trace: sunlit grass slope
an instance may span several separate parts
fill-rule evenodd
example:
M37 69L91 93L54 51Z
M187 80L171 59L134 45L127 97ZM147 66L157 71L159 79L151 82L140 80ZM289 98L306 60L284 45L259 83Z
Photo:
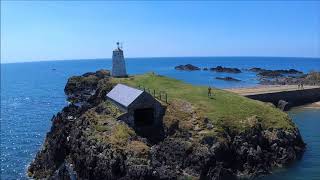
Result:
M207 117L215 124L226 126L235 130L241 131L251 127L252 123L260 122L263 128L279 128L290 129L294 127L294 125L287 114L265 103L249 99L230 92L218 89L213 89L213 94L212 98L208 98L207 94L208 90L206 86L195 86L181 81L166 77L152 74L153 73L147 73L149 74L138 75L126 78L115 78L112 80L116 83L123 83L135 87L141 86L152 89L155 89L157 94L160 91L165 91L168 95L168 99L169 103L178 99L188 101L195 107L197 111Z

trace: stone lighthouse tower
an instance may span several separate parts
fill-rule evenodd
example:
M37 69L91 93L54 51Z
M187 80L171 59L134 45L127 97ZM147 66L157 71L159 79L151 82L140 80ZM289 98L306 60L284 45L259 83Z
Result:
M119 42L117 42L117 48L113 51L112 62L112 71L111 75L114 77L125 77L127 76L125 62L124 58L123 51L119 46Z

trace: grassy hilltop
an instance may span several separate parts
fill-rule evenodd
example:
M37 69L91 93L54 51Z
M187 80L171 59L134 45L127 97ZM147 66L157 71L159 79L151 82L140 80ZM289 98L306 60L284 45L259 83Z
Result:
M214 124L228 127L238 131L242 131L250 128L255 121L259 121L264 129L273 128L277 128L290 129L294 127L294 125L289 118L287 114L277 109L266 103L261 102L249 99L230 92L218 89L213 89L213 94L212 98L207 98L207 87L203 86L194 86L190 84L187 84L181 81L162 76L151 74L153 73L147 73L149 74L138 75L126 78L114 78L112 81L116 83L123 83L135 87L143 86L152 90L151 95L155 88L157 98L159 91L165 91L168 95L168 101L169 103L175 100L184 100L190 102L195 107L196 111L209 118Z

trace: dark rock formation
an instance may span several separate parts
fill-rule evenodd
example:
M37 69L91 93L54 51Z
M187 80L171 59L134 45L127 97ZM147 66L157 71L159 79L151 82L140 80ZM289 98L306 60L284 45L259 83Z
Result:
M211 71L219 72L234 73L241 73L241 70L237 68L231 68L219 66L218 66L214 68L210 68Z
M269 70L261 68L253 67L255 68L248 69L249 71L256 72L259 77L264 78L274 78L283 77L289 75L300 75L304 73L302 72L294 69L284 70Z
M237 82L241 81L241 80L231 77L216 77L216 79L220 80L229 81L233 81Z
M301 84L308 85L320 85L320 72L311 72L307 74L305 74L302 72L295 69L283 70L268 70L260 68L255 67L247 70L250 70L248 71L256 72L259 77L260 83L260 84L269 85L297 85L303 83Z
M202 69L205 71L208 71L208 68L206 67Z
M67 83L64 89L65 93L67 96L67 100L73 103L80 103L78 104L87 103L92 103L93 100L98 101L95 103L100 103L104 99L106 92L112 89L113 85L112 83L105 83L109 81L110 72L107 70L98 70L100 71L86 73L81 76L73 76L69 78Z
M75 103L83 102L81 107L71 104L52 118L52 127L46 138L43 147L38 153L28 169L28 175L36 179L74 179L73 175L80 179L175 179L184 178L217 179L234 179L240 177L246 177L250 178L269 173L275 167L286 165L299 157L303 152L305 145L302 140L298 129L264 129L258 121L248 130L243 132L233 132L227 127L221 127L223 131L219 136L211 135L215 125L195 111L190 103L183 101L172 101L167 107L163 121L164 137L162 141L152 144L147 137L141 137L132 129L122 122L117 121L118 110L108 102L103 101L105 94L114 86L109 80L109 74L96 72L97 73L87 73L82 76L73 77L69 79L65 89L68 99ZM92 92L85 96L81 93Z
M175 67L176 70L182 70L189 71L200 70L200 68L195 66L191 64L188 64L184 65L180 65Z
M269 85L296 85L301 84L314 86L317 85L319 86L320 84L320 72L310 72L312 73L302 75L300 76L291 76L285 77L271 78L273 79L267 78L261 78L260 80L260 84Z
M269 70L261 68L254 67L254 68L249 69L249 71L261 73L265 72L267 73L269 72L270 74L270 72L282 74L303 74L303 72L293 69L285 70Z

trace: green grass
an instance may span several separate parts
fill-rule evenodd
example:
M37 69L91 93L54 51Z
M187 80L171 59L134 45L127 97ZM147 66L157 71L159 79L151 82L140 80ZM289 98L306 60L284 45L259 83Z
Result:
M226 126L233 129L241 131L251 127L252 121L260 122L264 128L279 128L290 129L294 127L294 125L287 114L262 102L257 101L246 98L233 93L218 89L213 89L212 93L213 93L212 99L207 97L207 87L203 86L194 86L181 81L162 76L156 75L150 73L150 74L137 75L129 78L115 78L111 80L116 83L123 83L134 87L143 86L147 88L155 89L157 93L163 91L167 92L169 102L179 99L189 101L196 109L199 112L210 119L214 124L222 126Z
M108 137L110 142L115 145L118 145L122 147L126 145L129 138L133 136L135 136L135 132L130 128L127 125L123 124L117 124L113 129L112 134Z

